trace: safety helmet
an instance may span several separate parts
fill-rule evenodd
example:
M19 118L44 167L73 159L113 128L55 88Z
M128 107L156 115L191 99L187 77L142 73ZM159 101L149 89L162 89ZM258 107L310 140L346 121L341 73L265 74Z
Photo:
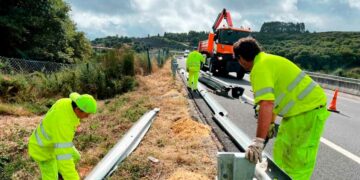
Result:
M97 106L96 101L92 96L88 94L84 94L80 95L79 93L74 92L69 95L69 96L72 101L75 102L75 103L83 112L88 113L96 113Z

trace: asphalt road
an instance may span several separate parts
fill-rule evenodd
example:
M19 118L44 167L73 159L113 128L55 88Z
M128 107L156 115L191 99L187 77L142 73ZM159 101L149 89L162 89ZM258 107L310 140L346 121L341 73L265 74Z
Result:
M317 164L313 174L312 179L322 179L326 180L331 179L360 179L360 137L358 129L360 128L360 97L354 96L347 94L339 93L337 100L337 108L341 114L332 113L328 119L326 125L321 141L320 147L318 153ZM212 95L229 113L229 118L237 124L237 126L241 129L251 138L255 136L257 121L254 117L254 112L251 105L240 101L239 99L233 99L213 94ZM236 80L232 74L228 77L221 77L220 79L231 83L238 84L245 88L245 94L249 97L253 97L251 90L251 87L248 74L245 76L244 80ZM273 143L272 139L264 150L272 156L272 149ZM185 67L185 59L181 57L178 61L180 69ZM325 90L328 98L328 105L332 99L333 91Z

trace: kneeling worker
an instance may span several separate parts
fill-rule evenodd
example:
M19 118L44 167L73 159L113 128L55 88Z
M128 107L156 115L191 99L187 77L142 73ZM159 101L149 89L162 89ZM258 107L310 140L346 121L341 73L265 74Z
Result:
M80 179L74 164L80 159L80 155L72 143L77 126L80 124L80 119L86 118L91 114L95 113L97 108L96 100L91 95L85 94L71 93L69 98L64 98L60 99L52 106L38 126L32 134L29 140L28 148L30 156L38 163L42 176L42 180L58 180L58 174L60 174L64 180L73 179Z

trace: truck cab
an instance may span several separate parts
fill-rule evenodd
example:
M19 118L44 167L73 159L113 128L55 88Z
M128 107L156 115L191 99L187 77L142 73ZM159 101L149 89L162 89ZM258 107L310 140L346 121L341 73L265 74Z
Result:
M199 52L206 55L206 62L202 66L202 70L208 70L215 75L226 75L231 72L235 72L238 79L242 79L244 77L245 71L240 65L234 57L233 52L233 44L241 38L250 36L250 28L234 28L232 22L230 13L224 8L218 15L212 28L214 32L209 33L208 40L200 41L198 47ZM221 22L225 19L228 26L221 26Z
M245 73L245 71L240 65L234 57L233 52L233 44L241 38L250 36L250 31L245 30L241 29L231 28L218 28L214 34L209 35L208 40L199 43L199 48L198 48L201 53L206 54L206 60L202 67L203 70L208 70L215 75L222 75L220 74L226 75L231 72L235 72L238 79L242 79Z

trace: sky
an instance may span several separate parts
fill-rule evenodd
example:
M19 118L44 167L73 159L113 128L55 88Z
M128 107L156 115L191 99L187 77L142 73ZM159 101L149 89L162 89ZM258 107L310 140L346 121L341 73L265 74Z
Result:
M259 31L263 23L271 21L296 22L304 22L306 29L312 32L337 31L360 31L360 0L231 0L125 0L65 0L71 7L70 17L75 23L78 30L85 32L86 36L91 39L108 36L119 36L142 37L149 35L162 35L166 32L187 32L191 30L200 31L211 31L211 28L218 14L225 7L231 14L234 27L238 27L242 26L249 27L254 31Z

